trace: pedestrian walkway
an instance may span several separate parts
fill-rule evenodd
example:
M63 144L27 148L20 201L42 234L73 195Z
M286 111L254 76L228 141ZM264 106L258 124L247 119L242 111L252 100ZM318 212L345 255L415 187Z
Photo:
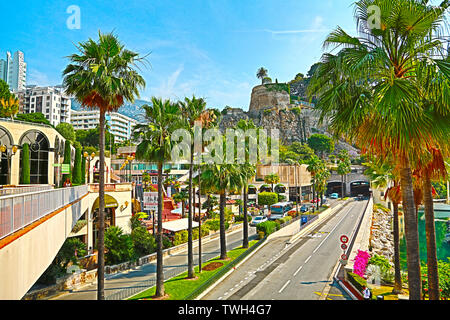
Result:
M142 291L151 287L156 284L156 261L136 268L135 269L119 273L105 279L105 299L110 300L123 300ZM187 271L187 249L164 258L164 265L163 270L165 281ZM97 284L94 283L78 289L64 292L60 295L50 298L52 300L97 300ZM202 244L202 261L204 262L220 255L220 239L216 238ZM242 229L238 229L227 234L227 251L236 248L242 245ZM256 238L255 228L249 228L249 235L250 239ZM198 246L194 250L194 264L198 265Z

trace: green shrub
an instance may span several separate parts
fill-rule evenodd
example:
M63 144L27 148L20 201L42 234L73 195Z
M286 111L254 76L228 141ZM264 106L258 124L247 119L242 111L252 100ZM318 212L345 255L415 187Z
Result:
M220 223L219 219L214 219L206 221L204 225L207 226L208 229L214 231L218 231L220 228Z
M131 238L133 245L135 256L140 257L145 256L151 254L156 251L156 242L153 235L150 234L147 229L143 226L138 226L132 230L131 234Z
M75 152L75 157L73 171L73 184L77 185L81 185L82 183L82 158L81 149L79 148L77 148Z
M30 155L29 144L25 143L22 147L22 166L21 183L24 184L30 184Z
M267 236L273 233L278 230L279 230L280 226L280 225L278 222L274 221L267 221L257 225L257 232L263 232L265 236Z
M261 205L266 205L270 206L277 203L278 201L278 194L270 192L262 192L258 194L258 204Z
M105 247L106 251L105 256L105 264L109 265L113 265L128 261L134 258L134 252L133 243L130 235L124 234L122 228L115 226L110 226L105 232Z
M301 115L301 108L299 107L295 107L291 109L291 110L294 114L298 116Z
M351 272L348 272L348 280L353 284L355 288L361 292L363 291L363 288L367 286L367 281L363 278L358 275Z
M208 236L209 234L209 227L206 225L202 224L201 229L201 233L202 237Z

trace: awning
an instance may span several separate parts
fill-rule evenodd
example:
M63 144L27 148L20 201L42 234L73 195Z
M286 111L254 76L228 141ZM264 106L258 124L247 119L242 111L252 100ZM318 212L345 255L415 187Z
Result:
M116 208L119 206L117 201L112 197L106 194L105 195L105 208ZM94 203L92 209L93 210L100 208L99 207L99 198L97 198Z
M188 228L188 220L186 217L185 219L181 219L168 222L164 222L161 227L165 230L173 232L176 232L189 229ZM192 227L195 228L199 226L198 222L192 221Z

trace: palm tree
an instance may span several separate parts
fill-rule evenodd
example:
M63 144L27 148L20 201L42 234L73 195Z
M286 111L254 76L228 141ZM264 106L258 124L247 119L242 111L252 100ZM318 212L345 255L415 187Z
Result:
M188 278L195 278L193 259L193 247L192 230L193 208L193 201L195 201L192 186L194 162L194 126L196 121L200 121L200 118L205 111L206 105L204 99L193 96L192 99L185 98L184 102L180 102L181 110L185 124L184 127L191 135L190 155L189 178L189 196L188 219Z
M435 228L435 221L433 204L432 185L431 180L439 180L442 178L446 178L447 175L444 158L441 151L437 148L430 146L429 149L432 157L430 161L421 166L416 172L421 178L422 182L425 218L425 224L427 248L427 272L429 291L429 300L439 300L440 298L437 254Z
M248 225L248 183L256 174L256 168L255 164L250 163L250 157L249 152L250 148L250 144L256 143L255 138L249 135L248 140L245 141L245 163L241 165L241 172L243 180L243 200L243 214L244 218L243 223L243 248L249 248ZM247 120L242 119L236 124L236 129L243 130L244 135L247 130L257 129L252 120L247 121Z
M258 69L257 74L257 78L261 79L262 83L263 85L264 83L264 78L268 76L267 69L266 69L263 67L262 67Z
M185 212L186 202L188 199L189 198L187 193L183 190L181 190L181 191L173 195L173 200L177 203L181 203L182 205L182 217L185 218Z
M316 198L316 187L318 179L317 178L318 173L323 169L324 164L320 158L315 155L311 157L307 163L308 166L307 169L311 174L313 187L313 200L317 199ZM319 209L319 205L317 201L317 209Z
M204 186L219 195L220 223L220 251L221 249L220 259L223 260L227 259L225 224L225 212L227 192L237 191L241 189L243 184L243 178L241 173L239 170L239 165L224 163L222 164L206 164L202 172L201 181Z
M170 138L173 132L181 126L180 121L180 110L178 105L168 100L164 100L153 97L151 106L147 105L142 106L145 112L145 123L136 125L133 132L134 139L139 142L136 149L136 159L158 164L158 208L157 245L157 269L156 292L156 297L161 297L165 295L164 288L163 262L162 223L163 201L163 168L164 164L170 161L173 144Z
M63 84L67 93L72 95L85 107L100 110L99 123L100 130L99 139L100 160L99 193L99 220L98 249L98 299L103 301L104 297L104 211L105 207L104 200L105 142L105 113L118 110L125 101L133 102L135 98L139 96L139 89L145 87L145 80L135 71L136 63L143 61L138 54L128 50L121 44L116 36L112 34L103 34L99 32L99 38L97 42L91 39L85 42L80 43L77 47L80 53L69 56L70 63L63 71Z
M421 154L426 153L426 142L430 140L437 141L449 141L449 96L441 94L440 105L428 105L424 103L427 93L422 80L430 74L441 74L448 82L450 70L443 54L446 42L442 35L446 11L449 5L447 0L439 6L429 5L428 1L412 0L360 0L355 3L355 15L359 35L355 37L348 35L340 26L325 39L324 47L343 47L337 55L324 54L321 62L311 80L308 90L318 98L316 106L320 110L321 118L330 117L330 129L338 136L344 135L351 141L356 143L363 151L384 157L388 154L396 154L396 164L399 168L405 220L409 287L411 300L420 300L422 296L419 251L418 229L413 189L412 168ZM380 27L371 26L370 6L377 6L380 10Z
M394 264L394 284L393 293L398 294L402 293L401 265L400 264L400 241L399 237L400 233L399 222L399 205L401 202L401 191L398 180L394 173L394 168L387 162L381 162L374 159L373 161L362 164L367 167L364 174L368 176L371 182L371 185L376 188L386 188L385 197L390 199L393 205L393 227L394 249L394 256L393 260ZM388 186L393 183L391 187Z
M280 182L280 177L275 172L264 177L264 182L268 184L271 184L272 191L274 191L274 184L276 184Z

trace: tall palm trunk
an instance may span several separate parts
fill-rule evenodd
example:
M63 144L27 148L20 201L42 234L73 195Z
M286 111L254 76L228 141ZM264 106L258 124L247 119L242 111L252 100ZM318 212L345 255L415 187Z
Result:
M157 265L156 290L156 294L155 292L156 297L161 297L165 295L164 286L163 261L163 253L162 224L163 202L163 163L159 161L158 166L158 212L157 235Z
M225 222L225 216L226 196L226 191L222 191L220 194L220 206L219 204L220 210L220 250L221 254L220 255L220 260L224 260L227 259L226 241Z
M201 201L201 189L200 182L201 172L199 168L199 193L198 197L199 209L199 222L198 220L199 225L198 232L198 262L199 266L198 270L200 274L202 270L202 259L201 254L202 256L201 243L201 230L202 232L201 225L202 221L200 220L202 219L201 214L201 208L202 210Z
M104 289L104 279L105 257L104 235L105 231L104 213L105 207L105 182L104 177L105 165L105 156L104 152L105 146L105 111L100 109L99 122L99 159L100 163L99 168L100 172L99 177L99 210L98 214L99 220L98 243L98 265L97 278L98 276L97 285L98 288L97 297L98 300L105 300Z
M194 153L193 155L194 147L192 143L191 148L190 162L189 173L189 197L188 220L188 274L187 278L194 278L194 274L193 253L193 244L192 229L193 207L193 203L195 200L195 195L193 189L193 163Z
M294 170L294 179L296 198L296 211L298 214L299 210L299 207L298 207L300 199L298 187L298 178L297 165L295 165ZM300 192L301 194L301 191Z
M248 212L248 204L247 206L248 199L247 201L248 196L248 192L247 187L248 189L247 183L245 183L243 193L243 216L244 214L243 223L243 248L247 248L249 247L248 228L248 216L247 218Z
M418 224L415 207L413 187L412 174L408 159L406 158L403 162L400 172L400 180L401 184L403 205L405 224L407 254L408 276L408 283L410 296L410 300L421 300L422 295L421 282L421 274L419 248Z
M341 197L343 200L345 196L344 189L345 182L344 181L344 175L342 175L341 178L342 179L341 190L342 194Z
M393 202L393 227L394 249L394 286L393 292L398 294L402 292L401 266L400 263L400 249L399 228L398 207L398 203Z
M437 254L436 241L435 230L434 213L432 193L432 187L430 178L429 174L426 173L423 180L424 203L425 205L425 227L426 231L427 253L427 263L429 294L429 300L440 300L439 284L438 273Z

